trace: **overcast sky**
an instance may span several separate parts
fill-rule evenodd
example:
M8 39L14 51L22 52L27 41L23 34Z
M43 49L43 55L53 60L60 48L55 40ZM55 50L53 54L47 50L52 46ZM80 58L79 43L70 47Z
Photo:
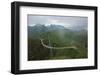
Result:
M68 28L73 27L78 27L87 28L88 22L88 18L86 17L70 16L53 16L39 15L28 15L28 26L34 26L36 24L45 24L47 26L51 24L63 25L63 26Z

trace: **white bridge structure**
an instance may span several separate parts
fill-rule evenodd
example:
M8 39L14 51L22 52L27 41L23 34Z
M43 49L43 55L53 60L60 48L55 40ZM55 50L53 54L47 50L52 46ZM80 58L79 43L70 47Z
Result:
M47 45L43 43L43 39L40 39L42 46L46 47L44 48L53 49L76 49L78 48L74 46L70 46L68 47L69 46L65 47L55 47L50 45L50 41L49 40L49 45Z

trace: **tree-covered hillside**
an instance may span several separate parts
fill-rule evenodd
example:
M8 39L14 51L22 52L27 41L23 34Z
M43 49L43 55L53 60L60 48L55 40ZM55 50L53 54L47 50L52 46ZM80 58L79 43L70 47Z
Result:
M72 29L65 28L64 26L58 25L54 25L52 24L48 26L46 26L42 24L37 24L34 26L28 26L28 60L42 60L57 59L73 59L86 58L88 57L87 42L88 42L87 39L87 30L83 29L75 30L74 28ZM76 49L72 48L57 49L51 48L52 49L44 47L41 42L41 38L42 39L44 44L51 47L76 47Z

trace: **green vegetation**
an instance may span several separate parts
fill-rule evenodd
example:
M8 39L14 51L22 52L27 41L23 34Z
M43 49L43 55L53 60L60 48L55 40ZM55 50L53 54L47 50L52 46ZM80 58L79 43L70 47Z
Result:
M87 42L87 30L77 30L79 31L67 29L60 26L59 25L56 29L55 27L56 25L53 26L52 24L52 29L49 25L48 27L43 25L36 25L38 26L29 27L28 25L28 60L42 60L57 59L73 59L86 58L88 57ZM40 39L43 39L43 41L46 45L56 47L66 47L73 46L77 48L77 49L70 48L62 49L51 49L44 47L41 43ZM60 28L58 30L58 27L62 27Z

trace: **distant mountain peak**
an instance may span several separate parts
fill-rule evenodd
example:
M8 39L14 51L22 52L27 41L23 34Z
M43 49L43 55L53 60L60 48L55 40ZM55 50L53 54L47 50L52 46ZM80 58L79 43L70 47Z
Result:
M64 25L51 24L34 24L34 26L28 26L29 28L34 30L41 31L45 31L43 30L48 31L50 31L57 30L55 31L60 30L66 30L75 31L79 31L86 30L87 32L87 29L80 26L70 27L69 28L62 26Z

